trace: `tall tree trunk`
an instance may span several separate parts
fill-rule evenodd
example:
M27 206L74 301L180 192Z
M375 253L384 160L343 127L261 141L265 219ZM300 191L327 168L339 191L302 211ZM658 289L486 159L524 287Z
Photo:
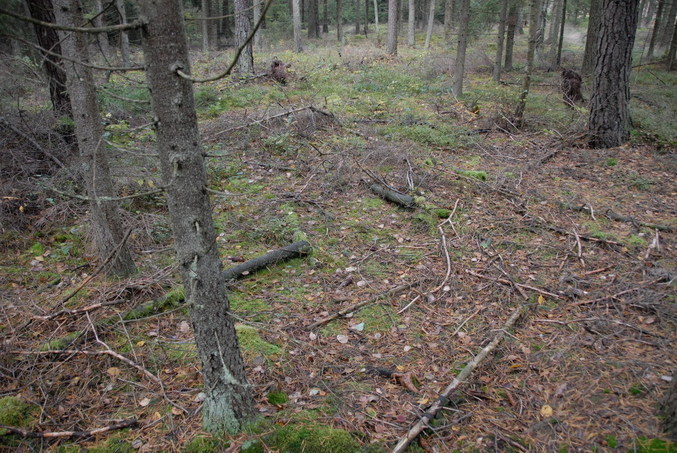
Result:
M638 2L634 0L602 0L602 16L593 84L593 93L590 101L589 138L590 145L594 148L606 148L619 146L629 139L630 119L628 108L630 98L629 81L632 59L632 52L638 20Z
M222 13L224 17L221 20L221 32L222 36L228 40L233 37L234 19L231 14L232 9L231 6L232 0L222 0Z
M208 195L206 172L195 112L191 83L177 75L176 68L191 72L180 0L141 0L141 12L148 22L144 28L143 46L155 120L158 152L163 180L167 188L168 207L174 235L176 254L190 312L197 350L201 360L206 398L202 409L203 427L208 432L218 434L235 433L255 415L251 387L247 380L227 297Z
M207 20L207 30L209 37L209 49L214 50L218 48L218 19ZM218 0L208 0L208 17L218 17L221 8L217 5Z
M555 62L557 66L561 66L562 53L564 38L564 34L566 19L567 4L567 0L563 0L562 9L562 18L561 20L557 47L556 58Z
M584 74L591 74L593 71L595 66L597 47L597 41L599 37L601 22L601 5L602 0L591 0L589 19L586 41L582 66L581 71Z
M553 3L554 15L551 25L549 36L550 49L549 56L549 68L552 70L557 68L560 64L561 52L561 42L560 37L564 27L564 21L566 9L566 0L557 0Z
M376 30L377 42L380 42L380 32L379 25L378 4L378 0L373 0L374 6L374 14L375 26Z
M119 32L121 59L124 66L128 66L131 60L130 55L130 45L128 32L123 30ZM127 16L125 6L125 0L116 0L116 8L119 15L120 24L127 24Z
M323 17L324 15L323 23L322 27L323 33L327 34L329 31L329 23L328 4L328 0L323 0Z
M397 31L398 14L397 1L399 0L388 0L388 24L387 47L387 54L391 55L393 56L397 54L397 42L398 40Z
M649 46L647 53L648 58L653 58L654 55L655 45L658 39L659 32L661 27L661 23L665 0L658 0L658 6L655 19L654 24L651 35Z
M677 51L677 21L674 22L673 29L673 34L670 46L668 52L666 56L666 67L668 71L672 71L673 69L675 59Z
M70 59L64 65L67 76L69 94L74 116L75 128L78 145L86 173L85 177L88 196L90 200L91 230L97 257L102 261L113 254L115 256L106 268L107 274L119 276L129 276L137 271L128 248L122 241L124 237L117 204L109 199L116 196L113 185L103 139L103 127L97 103L96 90L91 68L73 61L89 62L86 37L79 33L68 33L60 43L64 57ZM54 11L57 23L68 26L80 26L83 20L82 8L77 0L54 0Z
M365 4L364 28L363 29L365 37L368 36L369 15L369 0L365 0L364 4Z
M513 70L513 57L514 41L518 18L518 7L515 1L513 0L510 3L507 25L504 68L505 72Z
M502 66L505 29L507 18L509 0L502 0L497 35L497 46L495 63L493 71L493 78L496 82L500 81Z
M261 19L261 14L262 10L261 5L261 0L253 0L253 24L257 24ZM262 40L262 29L263 28L259 27L254 36L253 41L253 45L255 49L260 50L262 46L261 44Z
M408 37L407 44L412 47L415 46L415 0L408 0Z
M444 13L444 39L446 43L451 43L451 37L453 25L453 5L454 0L445 0Z
M458 32L458 42L454 73L453 90L454 95L458 97L462 95L463 91L463 85L465 66L466 51L468 36L468 30L470 14L470 0L461 0L461 5Z
M661 32L658 39L658 43L661 48L667 48L669 45L672 37L673 31L673 26L675 19L677 16L677 1L672 0L669 11L664 15L664 19L662 21Z
M240 47L244 44L251 31L251 25L249 17L249 5L247 0L234 0L235 30L236 46ZM245 45L241 54L238 60L238 70L240 74L253 74L254 70L253 55L253 50L251 41Z
M102 0L94 0L94 12L93 25L96 27L100 27L104 26L103 15L104 17L104 9ZM104 57L104 59L108 59L110 55L110 47L107 33L97 33L97 39L100 50Z
M435 9L435 0L430 0L430 5L427 28L426 37L424 48L427 49L430 47L430 43L433 30L434 23Z
M337 40L339 45L343 45L343 5L342 0L336 0L336 11L337 33Z
M303 47L301 33L301 21L300 0L292 0L293 31L294 41L294 49L297 54L303 52Z
M56 55L61 55L60 39L55 29L42 26L35 24L34 27L38 43L41 48L56 54L54 55L42 52L44 67L48 80L51 103L56 116L67 116L72 118L71 106L67 88L67 79L66 74L63 68L61 58ZM29 0L27 4L30 14L33 18L41 21L53 23L55 20L51 0Z
M531 0L530 5L529 40L527 58L527 62L523 82L522 89L515 114L515 123L518 127L522 126L526 103L530 88L531 77L534 66L534 61L539 33L539 22L540 9L539 0Z
M209 15L209 0L201 0L201 12L203 19L201 22L202 48L202 52L207 52L210 47L209 38L209 34L208 30L209 26L207 18Z
M319 38L319 23L318 4L318 0L308 0L308 38L312 39L315 38Z

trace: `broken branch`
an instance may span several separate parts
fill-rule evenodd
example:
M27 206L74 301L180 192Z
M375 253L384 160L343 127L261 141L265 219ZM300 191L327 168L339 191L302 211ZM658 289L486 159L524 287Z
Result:
M311 245L306 241L298 241L280 249L269 252L262 256L255 258L233 267L225 270L222 274L227 283L233 280L236 280L251 273L271 265L294 258L306 255L310 253L312 249Z

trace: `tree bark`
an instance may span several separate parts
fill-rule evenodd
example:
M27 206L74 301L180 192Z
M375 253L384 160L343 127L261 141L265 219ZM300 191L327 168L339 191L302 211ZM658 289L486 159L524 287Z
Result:
M387 54L393 56L397 55L397 42L398 38L397 34L398 12L398 0L388 0L388 24L387 47Z
M203 18L204 18L201 22L202 47L202 52L206 52L210 49L209 39L208 26L208 22L207 18L209 15L209 0L201 0L201 13Z
M592 73L595 66L597 47L597 41L599 37L601 22L601 4L602 0L591 0L586 41L582 66L581 71L584 75L588 75Z
M661 48L667 48L670 44L673 33L673 25L677 16L677 1L673 0L671 3L670 9L664 17L662 21L661 32L658 39L659 41L658 43Z
M129 36L127 31L120 31L119 33L121 58L123 65L126 66L130 65L130 49ZM124 1L126 0L116 0L116 8L118 12L120 19L120 24L127 24L127 16Z
M323 20L322 29L323 33L327 34L329 31L329 23L328 4L328 0L323 0L323 15L324 19Z
M658 5L656 15L648 49L647 54L648 58L653 58L654 54L655 46L659 33L661 27L661 23L665 0L658 0Z
M248 0L234 0L235 30L236 46L240 47L244 44L252 28L249 17L249 4ZM238 70L241 75L254 74L253 51L252 44L250 40L245 46L238 60Z
M664 431L668 434L668 438L672 441L677 441L677 373L673 372L673 380L660 405L660 414L663 419L662 423Z
M589 133L589 143L594 148L606 148L619 146L629 139L630 120L628 108L630 98L629 83L633 47L638 17L638 2L634 0L602 0L602 15L593 83L593 94L590 102Z
M377 41L380 42L379 18L378 11L378 0L373 0L374 6L374 16L376 32L377 37Z
M231 281L241 278L263 268L277 264L277 263L306 255L311 252L312 248L307 241L298 241L280 249L274 250L264 255L252 259L231 268L225 270L222 275L226 284Z
M518 18L518 7L514 0L512 0L510 6L508 16L506 37L505 54L504 71L513 71L513 57L514 41Z
M67 116L72 118L71 106L67 88L67 79L66 74L62 66L62 60L57 56L42 52L45 72L48 78L50 97L53 109L57 116ZM38 44L41 48L57 54L61 54L60 40L56 30L35 24L34 27L38 42ZM55 22L51 0L28 0L27 5L31 16L35 19L46 22Z
M103 15L103 11L104 9L102 0L94 0L94 15L93 23L95 27L100 27L104 26ZM100 50L104 57L104 59L108 59L110 55L110 47L107 33L98 33L97 38Z
M430 6L428 20L426 36L424 47L426 49L430 48L430 43L432 35L434 23L435 9L435 0L430 0Z
M217 247L210 203L207 190L206 171L198 129L191 83L177 75L176 69L191 72L182 15L181 0L142 0L140 4L141 12L148 21L144 28L143 44L148 82L151 89L159 158L163 181L167 188L168 207L174 235L176 254L190 310L195 339L202 366L206 398L202 409L203 429L215 434L235 433L256 414L250 385L247 381L233 321L230 315L222 266Z
M262 7L261 4L261 0L253 0L253 22L254 24L258 23L261 18ZM262 29L263 28L259 27L254 36L253 41L253 45L255 49L260 50L262 46Z
M444 36L445 42L450 43L451 41L451 37L453 25L453 10L454 0L445 0L444 17Z
M337 40L339 45L342 45L343 41L343 5L342 0L336 0L336 11L337 33Z
M493 71L493 78L496 82L500 81L502 68L503 52L505 33L509 0L502 0L497 35L497 46L495 63Z
M673 34L670 47L666 56L666 67L669 72L673 69L675 58L677 51L677 21L674 22L673 29Z
M292 0L293 31L294 41L294 49L297 54L303 52L303 47L301 33L301 21L300 0Z
M408 0L408 35L407 44L412 47L416 46L415 45L415 0Z
M531 77L533 71L535 54L539 33L539 22L540 9L539 0L531 0L530 5L529 40L527 56L527 60L521 93L515 114L515 123L518 127L522 125L526 105L526 101L529 93Z
M355 0L355 34L357 35L361 33L360 16L361 11L361 7L360 0ZM367 1L369 0L364 0Z
M461 96L463 92L463 84L468 33L468 26L470 14L470 0L461 0L461 6L459 22L458 41L457 51L455 65L453 87L453 92L456 97Z
M71 104L74 115L75 128L78 145L86 173L85 177L88 196L90 200L91 230L97 257L102 260L119 250L106 267L107 275L128 276L137 271L128 248L122 241L124 236L116 202L109 199L116 196L113 185L103 140L103 127L97 103L96 90L91 68L73 62L77 61L88 62L87 39L82 33L67 33L60 43L64 57L74 61L65 62L64 66L66 73ZM82 8L77 0L56 0L54 11L57 23L68 26L82 25L83 20Z
M319 19L318 0L308 0L308 38L312 39L319 38Z

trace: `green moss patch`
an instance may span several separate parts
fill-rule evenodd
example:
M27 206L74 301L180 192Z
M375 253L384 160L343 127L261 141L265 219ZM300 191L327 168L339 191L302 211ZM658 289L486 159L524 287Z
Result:
M328 453L354 453L360 451L360 444L353 438L351 434L343 430L327 427L303 426L294 426L288 425L278 429L267 438L266 443L273 448L281 452Z
M37 407L27 403L16 397L8 396L0 399L0 424L15 427L25 427L30 426L34 419L34 415L37 411ZM0 436L6 434L6 430L0 428Z
M164 312L179 306L185 301L185 293L183 288L176 288L171 290L163 296L153 301L141 305L128 312L124 317L125 320L132 320L145 318L149 316Z
M282 349L278 346L263 340L256 329L252 327L244 325L237 325L236 330L238 337L240 348L245 356L261 356L273 359L282 354Z
M55 339L53 339L42 345L40 348L41 351L51 351L62 350L66 349L71 345L81 336L82 332L78 331L74 331L62 337Z

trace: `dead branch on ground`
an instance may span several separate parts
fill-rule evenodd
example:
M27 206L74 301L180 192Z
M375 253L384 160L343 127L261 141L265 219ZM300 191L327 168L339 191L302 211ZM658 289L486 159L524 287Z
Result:
M133 427L138 424L138 420L135 418L130 418L107 426L86 431L82 431L40 432L34 432L12 426L0 425L0 429L7 430L3 435L12 434L27 438L65 438L76 437L78 438L89 437L115 430Z
M309 254L312 250L311 245L306 241L298 241L287 246L270 252L264 255L247 261L231 268L225 270L222 275L226 283L243 277L263 268L294 258L303 256Z

